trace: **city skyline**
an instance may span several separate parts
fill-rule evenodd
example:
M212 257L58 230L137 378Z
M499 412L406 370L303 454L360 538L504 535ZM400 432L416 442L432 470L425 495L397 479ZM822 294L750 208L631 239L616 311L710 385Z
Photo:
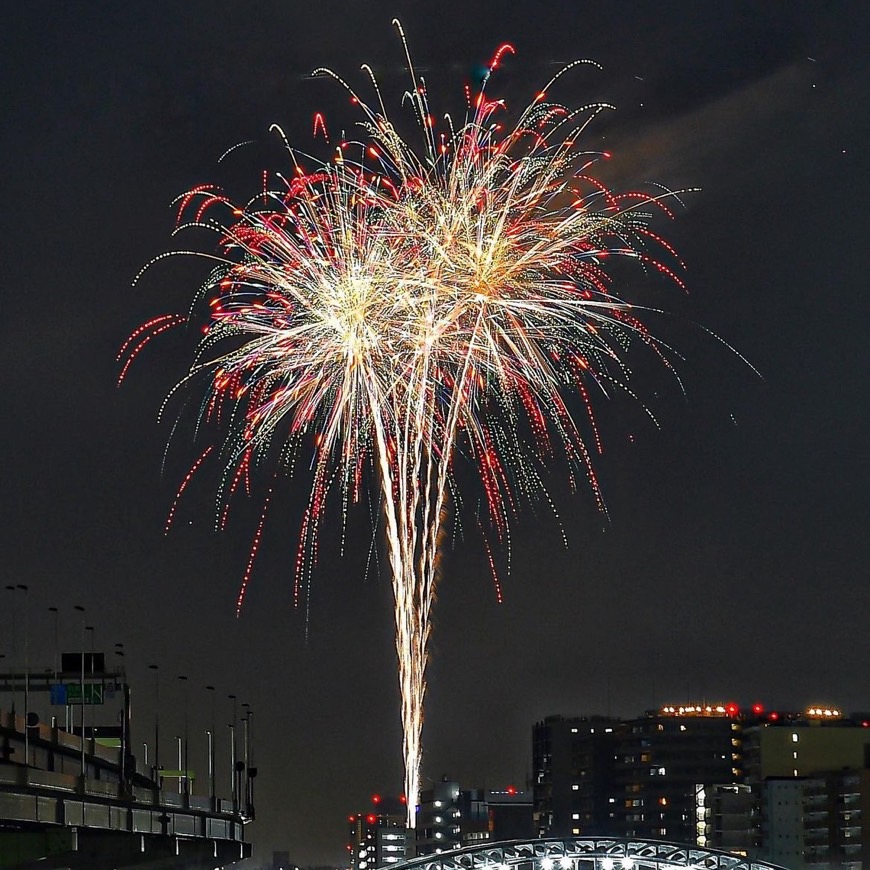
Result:
M859 111L870 85L858 37L867 12L857 3L796 3L784 13L736 2L715 17L687 2L639 3L632 16L604 3L565 12L555 1L532 8L481 2L462 13L448 2L435 17L402 2L339 11L328 26L319 10L266 3L252 16L229 4L156 4L133 13L110 4L15 10L4 33L2 138L7 216L2 255L5 473L2 528L9 584L27 584L13 606L28 609L33 650L53 651L51 607L58 607L63 651L77 649L82 605L99 651L123 641L128 674L146 709L157 663L170 705L181 674L206 706L212 684L227 716L231 692L254 710L258 819L250 833L262 857L283 848L299 863L334 863L342 856L345 814L377 788L399 793L401 774L389 583L367 561L370 539L365 505L351 517L343 559L339 523L325 540L306 609L292 609L292 561L303 496L273 513L240 620L233 611L260 505L243 505L223 536L212 533L214 478L190 487L169 537L162 530L175 490L195 457L191 433L181 433L160 477L168 426L154 423L154 408L187 359L185 341L167 340L116 390L115 352L132 328L156 310L179 311L204 273L197 263L177 263L129 289L142 264L171 246L172 199L196 183L213 182L248 191L262 168L282 168L267 125L280 122L304 145L317 110L334 126L351 117L333 90L307 75L326 63L359 82L358 63L373 61L392 95L403 85L402 58L389 23L400 16L441 113L462 106L461 84L506 40L516 46L498 89L518 109L532 85L573 57L590 57L605 67L570 84L572 103L604 98L618 110L588 131L592 141L607 144L620 183L699 187L669 232L687 267L688 296L657 289L649 304L675 313L660 324L680 353L687 398L667 378L639 377L662 427L658 430L635 411L598 406L606 453L596 462L611 519L603 519L588 492L569 493L555 464L550 487L569 546L545 501L522 511L513 528L512 567L498 605L480 536L470 522L446 548L430 668L424 773L431 780L447 773L484 788L525 781L530 762L529 725L550 714L622 713L704 697L788 706L816 703L866 709L867 654L859 642L866 610L864 537L867 343L861 332L866 264L862 249L865 133ZM714 332L760 369L762 380L691 321ZM216 163L227 147L256 139L237 164Z

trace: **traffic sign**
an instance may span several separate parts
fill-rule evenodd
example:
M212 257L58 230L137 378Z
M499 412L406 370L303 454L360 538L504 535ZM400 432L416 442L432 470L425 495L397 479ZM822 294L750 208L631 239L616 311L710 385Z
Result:
M97 683L87 683L83 686L79 683L68 683L64 684L53 684L50 688L50 700L52 705L60 706L83 705L102 705L104 701L104 685Z

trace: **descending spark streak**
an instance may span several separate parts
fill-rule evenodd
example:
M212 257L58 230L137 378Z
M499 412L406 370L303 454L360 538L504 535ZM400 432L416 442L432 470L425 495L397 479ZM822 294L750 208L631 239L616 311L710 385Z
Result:
M179 224L211 226L219 233L222 253L205 286L209 316L188 380L209 380L200 422L230 420L224 451L227 468L220 497L229 499L249 477L250 467L277 446L285 463L303 447L311 448L312 483L297 552L294 596L307 587L328 495L339 488L343 505L358 500L363 470L373 468L379 484L393 594L409 826L419 791L425 679L441 534L456 455L470 459L479 470L492 529L504 541L520 496L545 495L540 471L557 446L562 446L574 479L586 478L601 509L605 509L586 439L601 453L588 385L603 394L615 384L631 395L626 349L633 342L643 343L670 369L666 346L659 344L637 316L637 309L614 295L605 262L617 254L683 285L674 270L658 259L674 252L647 227L655 210L669 216L661 194L614 194L589 174L595 162L610 153L581 151L576 140L604 104L572 110L545 100L565 70L555 75L509 128L504 102L483 96L492 72L512 46L498 50L476 95L468 89L466 121L436 135L424 81L416 77L400 26L412 87L405 96L423 135L419 154L390 122L373 71L364 66L376 92L374 109L332 70L315 70L340 82L363 113L363 142L341 141L331 159L306 172L299 153L286 144L295 171L239 207L205 185L180 198ZM240 608L248 587L271 495L269 490L237 602ZM176 323L159 317L132 335L133 357L150 336ZM577 406L592 422L587 437L570 407ZM486 554L501 596L489 543ZM314 131L327 132L318 113Z
M193 464L183 479L172 504L164 528L164 533L168 533L173 523L178 504L185 490L203 462L212 451L213 446L209 445Z

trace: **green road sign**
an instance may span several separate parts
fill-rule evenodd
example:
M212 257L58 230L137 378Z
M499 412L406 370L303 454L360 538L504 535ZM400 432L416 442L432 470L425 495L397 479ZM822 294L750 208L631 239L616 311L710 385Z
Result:
M86 684L83 686L78 683L69 683L65 685L66 693L66 699L65 703L68 705L102 705L104 702L103 684ZM82 689L85 691L82 696Z

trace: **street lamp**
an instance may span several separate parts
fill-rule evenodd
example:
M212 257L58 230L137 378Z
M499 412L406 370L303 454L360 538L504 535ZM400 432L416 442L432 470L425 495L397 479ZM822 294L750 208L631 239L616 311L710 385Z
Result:
M81 664L80 675L80 729L81 751L81 775L83 783L86 775L85 745L84 728L84 684L85 662L85 608L80 605L74 605L74 609L80 614L81 624L81 643L80 660Z
M89 687L90 701L89 705L90 709L90 717L91 748L93 752L95 707L94 700L94 677L95 669L94 636L95 628L92 626L86 626L86 631L90 633L89 650L89 660L90 682ZM84 697L81 702L84 704ZM83 717L84 715L84 706L83 708Z
M17 584L16 588L22 590L25 596L24 621L24 661L25 665L24 712L25 750L24 756L25 766L30 766L29 743L29 727L30 723L29 696L29 618L28 595L29 587L25 584Z
M154 779L159 789L161 785L159 771L159 665L152 664L147 667L155 672L155 719L154 732L155 736L154 745Z
M2 660L6 658L6 654L0 653L0 660ZM2 709L0 709L0 722L2 722ZM6 675L4 675L4 686L6 682Z
M231 792L234 811L236 808L237 803L236 770L236 739L235 734L237 715L237 697L234 693L227 696L233 703L233 715L232 722L229 726L230 730L231 781Z
M11 624L11 639L10 650L11 654L9 666L13 675L12 682L12 704L11 708L13 730L15 727L15 720L17 687L14 675L17 653L16 611L16 602L14 598L9 609ZM6 585L5 589L14 594L16 588L15 585Z
M242 780L241 797L246 812L250 804L249 795L250 746L250 704L242 703L243 712L244 734L243 750L244 752L244 767L242 773Z
M115 642L114 654L122 660L116 667L113 685L118 686L120 677L120 684L122 695L121 730L121 776L124 789L128 788L130 775L134 772L133 757L131 745L131 701L130 688L127 682L123 661L125 656L124 646L123 642ZM145 762L147 767L147 756Z
M53 614L54 644L54 679L56 684L58 680L59 660L59 639L58 626L59 612L57 607L51 606L47 610Z
M208 749L209 753L209 791L213 809L216 795L215 778L216 743L215 720L215 688L212 684L205 687L210 694L211 698L211 729L208 733L209 743Z
M184 778L184 792L189 798L190 792L190 787L188 775L189 755L188 705L188 676L179 674L178 679L183 682L184 688L184 703L183 707L184 725L184 745L183 757L180 753L180 759L183 758L183 768L181 768Z

